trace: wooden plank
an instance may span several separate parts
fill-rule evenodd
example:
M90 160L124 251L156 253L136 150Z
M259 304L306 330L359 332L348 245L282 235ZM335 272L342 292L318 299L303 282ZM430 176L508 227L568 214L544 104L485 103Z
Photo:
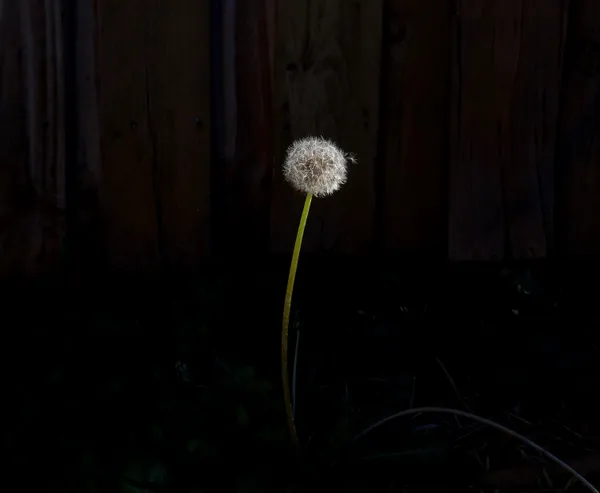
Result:
M316 134L333 140L347 152L355 153L360 163L350 166L348 183L331 197L314 201L305 236L304 252L334 251L338 253L358 253L371 246L373 239L374 209L374 165L377 147L379 83L381 50L382 0L308 0L304 2L283 0L277 3L276 29L275 78L276 161L274 177L271 222L271 249L275 252L291 253L303 198L282 180L281 165L286 147L295 139Z
M449 256L456 260L497 260L503 258L528 258L545 256L552 233L553 166L557 115L557 98L560 80L566 2L562 0L539 0L526 2L522 0L462 0L458 17L453 84L452 153L450 179Z
M561 84L564 47L566 38L567 0L529 0L522 3L522 22L517 75L514 85L511 120L512 159L505 162L505 209L508 225L509 254L514 258L523 259L544 257L554 252L554 212L556 147L559 97Z
M220 254L249 255L266 254L269 248L270 210L270 188L273 164L272 79L270 44L268 38L269 20L264 0L246 0L236 2L235 11L225 10L223 14L232 16L235 29L225 30L235 43L229 50L223 49L223 58L230 57L235 69L227 71L222 75L233 82L227 101L235 103L231 111L224 111L231 117L233 141L223 154L223 158L214 171L220 192L215 198L216 239Z
M230 163L235 159L235 155L237 124L237 103L236 80L237 72L235 50L236 52L236 12L237 0L224 0L220 8L222 17L220 18L221 28L220 32L221 38L221 51L222 89L223 127L222 158L224 163Z
M116 270L149 271L158 269L160 258L159 251L156 191L154 187L156 162L149 126L148 111L149 94L147 61L152 54L149 47L150 21L157 11L146 0L97 0L98 38L98 65L100 136L102 163L102 182L100 200L106 236L106 251L109 265Z
M22 81L20 59L19 53L22 48L20 37L18 17L18 6L13 2L4 2L0 14L0 236L3 237L4 229L15 212L16 202L20 193L19 184L27 167L27 137L25 115L25 95Z
M27 0L20 3L21 34L23 38L23 57L25 84L27 93L26 102L29 154L29 178L36 196L40 199L63 210L65 206L65 142L64 101L64 69L61 13L58 5L46 3L41 0Z
M237 0L212 0L210 9L211 19L211 91L212 105L211 112L213 156L211 183L213 189L221 192L212 194L212 220L211 225L212 245L216 252L225 254L237 248L232 238L237 232L231 221L235 222L235 194L231 187L235 156L237 125L237 93L236 41L236 8Z
M144 4L149 20L150 30L147 43L146 62L148 127L153 157L155 195L158 201L159 243L165 264L168 269L185 269L197 267L206 257L209 251L210 185L210 33L209 1L181 0L175 2L155 0Z
M508 158L509 143L506 138L509 122L511 95L510 86L516 75L518 46L520 34L520 7L517 0L494 0L487 2L476 0L467 0L460 2L457 20L453 66L451 138L451 159L449 179L449 257L454 260L499 259L504 256L505 230L502 185L502 161Z
M269 64L271 72L271 88L275 87L275 76L274 78L275 70L275 57L276 35L276 10L277 0L264 0L264 4L267 27L266 31L267 33L269 57Z
M600 217L598 213L600 206L600 115L600 3L595 0L572 0L571 5L560 116L558 155L557 204L557 235L560 255L571 257L598 257L600 250Z
M236 17L236 54L237 134L235 160L235 167L231 174L233 195L237 197L232 216L236 218L231 231L236 231L236 237L231 239L231 245L239 250L239 245L244 242L247 253L267 254L269 246L271 185L273 168L272 93L272 77L270 48L268 36L269 21L264 0L247 0L237 2Z
M69 20L72 25L67 27L75 41L70 54L74 59L71 85L77 88L68 100L72 106L70 118L73 118L72 138L76 140L75 145L71 144L75 153L75 164L69 169L67 177L69 181L68 212L70 256L75 267L74 274L83 280L93 272L100 272L103 268L103 236L101 210L99 202L99 195L102 178L98 97L96 41L98 37L95 0L79 0L76 5L70 5L73 11Z
M381 195L381 223L383 247L389 252L397 252L445 256L447 215L446 200L448 149L448 124L449 120L451 47L454 2L447 0L392 0L385 15L384 59L381 132L382 174L378 190Z
M2 95L0 120L11 125L2 135L12 139L10 143L0 142L0 151L4 156L0 163L3 185L0 189L0 194L5 196L0 227L0 275L34 276L58 272L61 266L61 256L65 230L64 212L65 200L65 146L63 37L61 12L58 5L38 0L25 0L13 5L9 3L3 5L0 35L7 36L9 52L0 55L2 74L0 91Z
M14 239L14 234L18 226L17 218L22 207L22 197L29 195L27 186L28 150L25 110L25 90L23 82L20 52L22 47L19 25L19 6L14 2L3 2L0 18L0 276L3 277L14 272L15 266L19 266L23 247L19 242L23 238Z

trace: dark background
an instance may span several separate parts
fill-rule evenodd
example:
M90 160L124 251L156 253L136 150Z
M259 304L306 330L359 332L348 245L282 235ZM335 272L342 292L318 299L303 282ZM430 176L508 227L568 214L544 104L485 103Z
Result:
M0 2L0 265L5 484L55 491L310 491L321 487L346 491L580 491L568 475L516 440L463 418L430 414L394 420L355 442L361 429L410 406L446 406L488 417L531 438L598 484L600 467L598 409L598 252L600 248L599 181L600 5L596 0L77 0ZM280 322L288 268L303 198L283 181L280 170L286 146L305 135L323 135L358 157L345 186L334 196L312 202L291 316L290 360L300 331L297 367L297 422L303 454L294 454L287 434L280 378Z
M280 324L287 260L252 265L222 264L194 278L173 277L140 281L137 277L98 280L75 291L65 283L12 287L7 301L3 348L7 462L7 479L55 490L124 491L303 491L324 486L352 491L421 491L477 488L483 491L559 491L571 478L517 440L466 419L442 415L424 415L395 420L355 442L353 438L368 425L408 407L441 406L474 412L518 431L574 466L594 483L598 477L598 377L597 292L591 277L544 264L506 266L465 265L416 267L384 262L307 257L301 260L290 334L290 360L295 351L295 327L301 332L297 368L297 425L303 452L301 460L292 451L286 426L280 378ZM571 482L572 491L584 491Z

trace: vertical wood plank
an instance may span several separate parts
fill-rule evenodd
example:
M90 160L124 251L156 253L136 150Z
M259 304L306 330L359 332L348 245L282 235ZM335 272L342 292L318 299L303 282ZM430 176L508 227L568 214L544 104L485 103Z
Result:
M557 234L560 254L567 257L598 257L600 248L600 163L600 3L594 0L572 0L571 5L560 116L558 155L557 206Z
M272 78L270 46L268 37L269 21L264 0L245 0L237 2L235 12L235 46L234 53L235 73L234 77L236 109L233 158L225 161L223 168L225 178L219 193L224 195L227 211L222 219L223 253L247 254L252 255L267 253L269 245L270 209L270 190L273 162L273 149Z
M106 251L111 268L138 271L152 271L159 267L159 256L156 193L154 185L155 152L150 134L148 114L149 95L147 62L152 53L149 47L150 21L157 11L146 0L97 0L99 33L98 42L100 140L102 163L101 205L106 234Z
M21 62L22 40L19 22L19 6L14 2L3 2L0 18L0 276L4 276L14 271L14 267L21 262L14 256L19 254L19 245L12 239L18 224L18 216L24 205L21 197L30 195L27 176L28 162L27 156L28 152L27 133L25 114L25 90L23 82Z
M276 20L277 0L264 0L264 4L267 27L266 29L268 42L269 62L271 73L271 88L274 88L275 84L275 56L276 34Z
M75 127L72 131L76 140L74 147L76 164L69 169L67 177L71 186L69 192L68 211L71 230L69 234L72 255L77 266L77 275L87 276L90 272L97 272L102 269L103 237L99 196L102 174L98 97L98 80L96 44L98 37L95 0L79 0L74 8L71 30L75 41L72 55L74 66L72 86L76 86L75 94L71 96L72 112Z
M454 260L497 260L505 257L516 258L542 257L547 253L547 235L551 235L552 221L553 155L563 38L564 0L525 2L521 0L464 0L459 4L453 83L452 154L450 176L449 255Z
M25 97L21 71L21 59L22 43L20 37L18 7L14 2L3 2L2 9L0 13L0 237L4 236L4 231L15 211L16 202L21 191L19 186L24 179L24 172L27 168L27 137L25 115Z
M2 55L2 87L0 91L4 96L20 98L9 102L0 102L0 108L8 110L8 114L1 114L0 118L13 127L6 135L15 141L6 145L0 142L0 150L4 149L8 159L0 164L4 168L2 175L6 178L9 198L0 230L0 274L35 276L58 272L61 266L61 255L65 232L65 181L64 48L60 4L39 0L26 0L14 4L3 5L1 35L8 35L10 53ZM23 86L17 90L15 83Z
M84 190L88 190L95 195L101 180L102 172L100 150L99 110L98 106L97 61L96 45L97 35L97 26L95 6L95 0L79 0L76 12L76 55L77 111L78 138L77 147L78 155L77 159L81 180L80 186Z
M230 1L223 5L223 30L224 37L220 55L225 68L222 75L227 84L223 84L225 90L221 102L223 112L227 117L225 133L229 138L229 144L223 146L221 159L214 171L215 183L219 191L214 198L215 241L219 254L248 255L267 254L269 245L270 207L270 186L273 162L273 136L271 46L268 38L270 26L265 0L250 0L236 1L234 9Z
M446 201L448 153L448 138L452 25L455 1L451 0L391 0L385 16L384 59L381 132L382 176L378 193L382 193L382 237L384 250L418 254L445 256L447 214Z
M144 70L147 81L147 99L148 127L153 158L155 196L158 202L157 207L159 243L166 267L170 269L187 269L199 266L209 252L210 176L210 35L209 2L192 0L167 1L155 0L142 7L148 12L150 29Z
M554 250L554 213L556 144L558 125L558 110L563 64L568 0L529 0L522 3L522 27L518 58L519 62L513 92L510 139L512 143L511 159L505 162L505 209L508 225L509 252L512 257L520 259L539 258L552 254Z
M504 253L506 219L503 212L502 161L508 159L509 145L506 138L508 133L511 97L511 85L516 75L518 42L520 35L520 9L519 0L494 0L487 2L476 0L464 0L460 2L456 29L456 50L453 68L453 108L451 128L451 141L452 149L449 184L449 257L453 260L489 260L502 258Z
M237 73L236 60L236 13L238 0L223 0L222 5L220 7L222 16L220 20L221 26L221 61L223 93L222 103L223 107L223 159L224 163L229 163L233 161L235 157L236 136L237 128L237 103L236 80Z
M359 253L372 245L375 200L374 195L374 165L377 147L379 84L381 50L382 0L309 0L305 2L283 0L277 3L275 70L276 159L271 220L271 247L273 252L288 252L292 249L303 197L295 193L282 179L281 166L286 147L295 139L311 135L321 135L334 141L346 151L355 153L360 163L350 166L348 183L331 197L314 201L305 238L304 251L311 252L334 251L338 253Z

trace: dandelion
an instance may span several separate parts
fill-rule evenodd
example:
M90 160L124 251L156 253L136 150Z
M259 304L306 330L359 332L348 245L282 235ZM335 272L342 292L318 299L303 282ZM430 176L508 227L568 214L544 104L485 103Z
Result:
M345 153L332 142L322 138L309 137L295 142L288 148L283 168L284 178L298 191L318 197L322 197L330 195L339 189L347 180L347 161L355 161L351 155Z
M298 445L288 373L288 342L289 322L293 290L299 255L312 197L325 197L340 189L347 179L347 161L355 162L354 156L344 152L332 142L323 138L309 137L294 142L287 151L283 167L283 173L286 180L297 190L306 194L305 202L298 229L291 263L284 306L282 333L282 373L284 396L289 429L293 444Z

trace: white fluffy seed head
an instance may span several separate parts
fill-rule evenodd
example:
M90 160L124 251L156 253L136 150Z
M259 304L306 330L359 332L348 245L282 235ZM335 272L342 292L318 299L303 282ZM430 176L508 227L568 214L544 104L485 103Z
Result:
M296 141L288 148L283 166L283 173L286 180L296 189L306 194L310 193L317 197L327 196L335 192L347 181L347 160L355 162L352 156L344 152L332 142L323 138L308 137Z

